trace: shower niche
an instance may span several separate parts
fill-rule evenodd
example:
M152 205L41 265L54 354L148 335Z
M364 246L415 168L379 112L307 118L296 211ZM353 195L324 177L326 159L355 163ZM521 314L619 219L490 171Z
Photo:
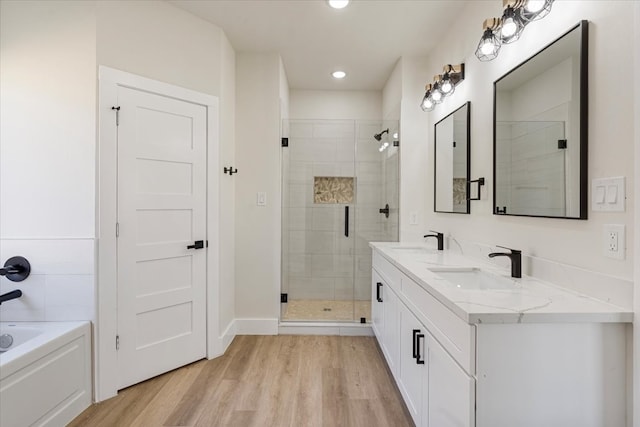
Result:
M317 120L285 120L283 124L283 136L288 137L288 145L282 147L282 291L281 321L358 322L370 322L371 256L369 241L398 241L399 155L398 123L388 121ZM389 204L388 217L379 210ZM385 128L389 130L376 138Z

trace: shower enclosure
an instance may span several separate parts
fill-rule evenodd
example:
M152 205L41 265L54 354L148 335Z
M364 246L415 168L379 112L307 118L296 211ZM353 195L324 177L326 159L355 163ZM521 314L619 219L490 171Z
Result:
M398 241L399 171L399 138L397 121L310 120L286 120L283 126L282 169L282 277L281 320L286 321L311 321L370 322L371 281L371 251L368 245L369 241Z

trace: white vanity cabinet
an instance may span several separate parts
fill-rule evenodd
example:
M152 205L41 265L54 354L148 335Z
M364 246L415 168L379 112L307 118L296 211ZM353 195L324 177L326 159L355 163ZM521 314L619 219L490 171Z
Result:
M388 366L394 375L399 371L399 361L398 361L400 349L399 340L399 321L400 323L399 300L395 291L389 286L389 282L374 270L372 276L372 326L375 334L386 358Z
M374 249L373 255L372 294L373 329L408 409L417 427L626 427L627 325L631 318L626 312L616 312L614 308L554 289L550 291L549 304L528 311L488 311L487 306L473 300L480 294L458 294L464 303L457 303L434 290L417 275L426 268L424 263L393 261ZM481 307L482 312L449 308L456 307ZM585 311L566 304L588 304ZM556 300L563 305L550 309ZM523 298L533 291L527 289Z

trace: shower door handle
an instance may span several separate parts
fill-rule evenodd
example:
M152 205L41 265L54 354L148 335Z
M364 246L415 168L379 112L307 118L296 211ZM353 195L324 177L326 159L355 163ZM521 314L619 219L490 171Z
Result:
M349 206L345 206L345 214L344 233L345 237L349 237Z

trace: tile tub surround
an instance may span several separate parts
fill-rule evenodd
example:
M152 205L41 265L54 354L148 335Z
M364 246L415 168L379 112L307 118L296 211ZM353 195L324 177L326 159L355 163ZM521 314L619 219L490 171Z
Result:
M403 245L396 243L371 243L375 257L380 256L398 268L468 324L483 323L527 323L560 322L632 322L633 313L631 310L528 276L518 279L510 278L509 271L478 259L450 251L439 253L426 245L404 245L406 249L401 249ZM513 282L513 289L487 289L482 291L457 289L429 269L442 266L455 267L476 267L505 278Z
M21 298L3 303L0 309L0 321L56 321L95 320L95 280L94 269L95 239L0 239L0 262L14 255L21 255L28 259L32 268L30 276L22 282L12 282L0 276L0 294L16 289L20 289L24 292Z

